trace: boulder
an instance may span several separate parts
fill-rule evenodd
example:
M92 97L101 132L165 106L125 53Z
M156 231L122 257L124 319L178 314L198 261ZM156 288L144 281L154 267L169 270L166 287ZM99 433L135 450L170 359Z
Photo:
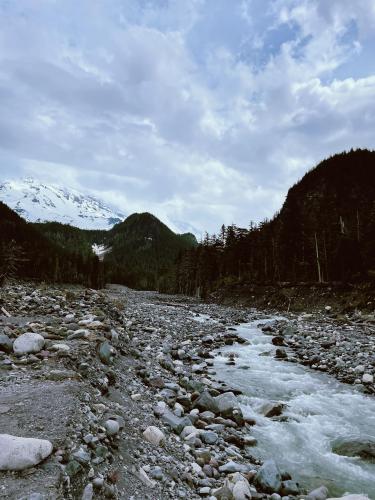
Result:
M28 332L21 335L14 341L13 346L13 350L15 354L21 355L31 353L37 353L42 350L43 346L44 346L45 342L44 338L40 335L36 333L32 332Z
M211 445L215 444L218 440L218 435L216 432L210 431L202 431L200 435L200 439L205 443Z
M268 403L267 403L261 407L260 411L265 417L270 418L278 416L280 416L286 406L284 403L279 403L281 402L275 403L270 402Z
M20 471L36 465L40 463L52 453L53 447L52 443L50 441L40 439L19 437L6 434L0 434L0 471Z
M11 339L6 335L4 334L0 334L0 352L11 353L13 350L13 343Z
M225 464L219 467L219 472L223 473L230 474L238 472L243 473L247 473L249 470L248 466L232 461L230 461Z
M158 428L155 426L149 426L143 433L144 438L149 442L154 445L157 446L163 445L165 441L165 436L163 432Z
M300 492L300 490L298 484L294 481L290 480L286 480L282 482L282 486L281 491L282 496L286 496L290 495L293 496L297 496Z
M84 489L81 499L82 500L92 500L94 495L93 487L92 483L88 483Z
M214 398L214 400L220 413L221 414L225 416L231 414L234 408L238 407L238 402L236 397L233 392L226 392Z
M166 409L161 416L161 420L170 427L171 427L172 430L178 434L180 434L184 428L184 427L189 426L190 426L192 422L191 421L188 417L178 417L170 411L171 410Z
M116 435L119 431L120 429L120 427L119 423L115 420L109 419L105 422L104 426L106 430L108 436L112 436Z
M114 349L109 342L104 342L100 345L99 350L99 357L103 364L110 365L112 362L114 351Z
M237 482L235 484L232 491L233 500L251 500L252 496L251 495L251 491L248 482L244 479L245 480L240 480Z
M276 464L274 460L267 460L261 467L258 471L254 481L256 486L262 491L268 493L277 493L280 491L282 484L282 477L279 469Z
M368 441L354 441L356 440L344 441L340 440L333 444L332 449L333 452L339 455L353 457L359 457L363 459L371 462L375 460L375 441L370 440Z
M200 395L195 401L194 404L194 408L198 408L201 411L210 411L216 414L220 413L218 405L215 399L215 398L212 397L208 391L203 391Z
M366 373L364 373L362 377L362 383L367 384L372 384L374 382L374 378L372 374Z
M328 490L326 486L322 485L309 493L306 500L326 500L328 495Z
M344 497L329 498L326 500L369 500L369 498L367 495L359 494L349 494L347 495L342 496Z

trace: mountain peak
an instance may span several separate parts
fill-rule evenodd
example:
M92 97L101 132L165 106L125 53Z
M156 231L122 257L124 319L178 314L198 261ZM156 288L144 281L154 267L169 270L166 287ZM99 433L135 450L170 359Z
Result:
M80 192L76 189L63 187L53 184L44 183L32 177L26 177L16 180L9 180L0 184L0 199L29 222L38 222L55 221L85 229L108 229L125 219L125 214L113 209L94 197Z

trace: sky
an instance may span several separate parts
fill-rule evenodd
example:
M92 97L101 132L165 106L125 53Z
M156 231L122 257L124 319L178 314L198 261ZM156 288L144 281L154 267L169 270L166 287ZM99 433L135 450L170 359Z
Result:
M28 176L89 192L127 213L150 211L175 228L185 223L201 231L217 232L222 223L243 226L271 217L281 207L289 187L321 160L335 153L359 147L375 148L375 0L16 0L0 0L0 181Z

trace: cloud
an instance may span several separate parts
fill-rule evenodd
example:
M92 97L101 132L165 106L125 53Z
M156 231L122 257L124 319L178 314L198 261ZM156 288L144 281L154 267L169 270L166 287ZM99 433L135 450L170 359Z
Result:
M204 230L215 231L223 223L235 222L242 226L272 215L280 206L288 188L317 162L330 154L353 147L374 147L375 66L371 64L375 41L375 8L372 0L242 0L234 3L223 0L154 0L91 0L55 2L50 0L22 0L16 3L0 0L0 170L3 178L31 173L45 180L71 184L119 205L126 212L148 210L168 221L182 220Z

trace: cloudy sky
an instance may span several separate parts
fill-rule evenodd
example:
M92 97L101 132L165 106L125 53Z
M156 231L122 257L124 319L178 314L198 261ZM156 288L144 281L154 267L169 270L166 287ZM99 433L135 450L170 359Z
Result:
M91 192L128 212L149 210L168 222L183 221L203 230L216 231L223 222L247 226L250 220L258 221L273 214L280 207L291 184L324 157L352 147L375 147L375 0L0 0L0 181L26 175Z

